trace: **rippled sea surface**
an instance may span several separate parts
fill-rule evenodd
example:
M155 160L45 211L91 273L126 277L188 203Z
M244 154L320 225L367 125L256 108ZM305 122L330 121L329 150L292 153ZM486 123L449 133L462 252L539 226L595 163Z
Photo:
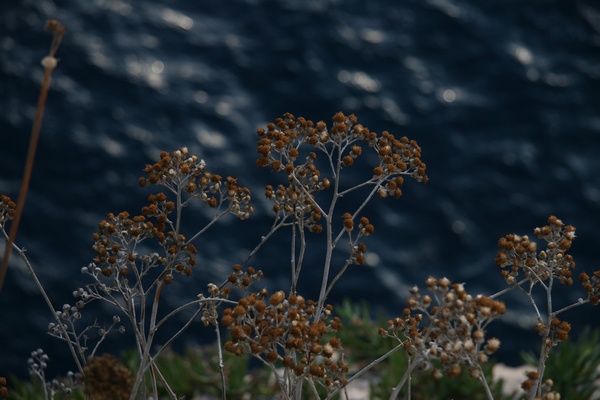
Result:
M508 233L528 234L553 214L578 228L572 253L580 269L598 269L600 256L600 8L595 1L528 1L422 0L392 1L295 0L157 1L83 0L63 1L25 0L0 4L0 192L17 197L42 75L40 60L48 52L51 36L42 29L47 18L58 18L69 30L58 53L60 63L54 74L28 200L17 242L26 249L57 307L73 300L72 291L86 282L79 269L92 259L91 234L107 212L138 212L149 192L135 185L144 165L156 159L160 151L186 146L205 160L212 172L235 176L254 191L256 213L252 222L229 221L199 242L200 262L192 280L174 288L180 298L192 298L247 255L271 224L271 215L261 193L270 175L255 169L255 129L288 112L311 119L329 121L335 112L355 113L362 125L419 141L431 180L426 186L407 181L402 200L387 199L364 211L376 226L376 236L369 238L369 266L352 269L333 293L332 301L365 299L391 316L403 308L408 288L433 275L466 283L469 292L492 294L504 285L494 261L497 239ZM64 346L44 334L51 317L23 265L14 254L5 286L0 296L0 374L24 374L29 351L42 346L63 370L70 368ZM492 331L503 339L502 359L516 364L518 351L531 349L536 340L525 296L506 298L511 311ZM255 265L265 271L267 287L288 287L289 252L284 240L275 242L256 258ZM598 324L600 309L583 307L565 316L579 327L586 323ZM307 296L316 296L319 273L308 270L301 285ZM181 343L209 341L211 333L194 326ZM199 208L188 216L190 225L206 223L211 214ZM577 284L556 301L562 304L582 296ZM112 341L104 351L114 351L119 341Z

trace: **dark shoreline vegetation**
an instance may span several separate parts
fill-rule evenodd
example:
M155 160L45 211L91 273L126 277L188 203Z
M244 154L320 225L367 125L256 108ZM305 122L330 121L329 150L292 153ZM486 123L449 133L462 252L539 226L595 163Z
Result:
M217 398L245 398L251 389L253 398L339 398L353 381L369 379L372 398L432 399L431 395L502 400L502 384L492 379L493 356L502 344L500 339L488 335L488 326L507 312L502 298L509 293L526 297L537 320L535 331L541 339L537 354L524 356L533 367L523 379L521 398L551 400L593 395L598 374L597 332L586 331L579 343L570 344L571 324L558 316L579 306L600 302L600 271L572 275L576 265L570 252L576 228L551 215L546 225L532 230L542 245L519 233L500 237L495 263L507 288L489 296L468 293L465 285L443 277L428 277L424 288L410 287L404 311L393 319L374 321L368 307L347 303L333 307L327 299L347 270L363 266L370 241L377 238L375 225L362 213L369 202L400 200L407 180L428 183L427 168L417 141L384 131L379 134L358 123L356 115L334 114L331 123L313 121L287 113L258 131L256 167L270 169L272 182L265 186L264 196L272 204L273 224L250 253L217 282L209 282L194 299L177 299L173 283L188 280L197 268L199 239L223 218L249 220L254 212L251 192L233 177L210 172L208 163L184 147L171 152L163 151L153 164L147 164L138 184L154 190L137 216L127 212L109 213L93 235L94 260L80 270L90 283L73 291L75 302L56 308L25 251L15 240L25 202L51 74L58 64L55 54L66 29L55 20L46 25L54 37L49 55L42 60L45 73L20 195L17 203L0 194L0 228L7 242L0 277L1 287L12 250L21 258L50 311L49 334L65 344L76 368L63 379L47 379L48 356L43 349L34 350L27 362L32 376L39 381L40 395L33 386L13 378L0 380L0 398L85 398L90 400L168 398L209 394ZM289 239L289 286L273 292L259 286L264 273L252 264L254 255L266 249L274 236ZM193 349L181 356L171 350L181 335L196 321L214 333L215 345ZM321 270L318 297L310 300L300 293L299 286L307 267ZM136 344L120 361L115 354L105 353L107 345L117 335L129 335ZM185 217L194 206L211 209L213 218L201 227L187 227ZM582 297L570 304L556 304L552 291L558 286L576 286ZM83 315L97 301L113 310L112 320L87 322ZM158 332L181 315L185 317L172 336L159 344ZM351 168L365 171L358 178L346 179ZM309 253L320 258L318 266L307 261Z

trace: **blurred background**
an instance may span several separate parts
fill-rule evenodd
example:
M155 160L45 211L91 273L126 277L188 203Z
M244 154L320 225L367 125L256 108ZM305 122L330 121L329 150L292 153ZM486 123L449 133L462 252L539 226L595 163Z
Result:
M287 112L328 123L336 112L353 113L368 128L418 140L431 182L424 186L407 179L401 200L376 201L363 212L376 226L376 234L366 240L369 250L368 265L351 269L331 296L331 302L366 300L390 317L400 314L410 286L422 284L429 275L466 283L468 292L491 294L505 287L494 261L497 239L509 233L529 234L552 214L577 227L578 236L571 251L578 265L574 275L600 267L600 5L592 0L559 1L395 0L370 1L320 0L218 0L191 1L62 0L8 0L0 4L0 192L17 198L43 71L40 61L48 52L52 36L43 30L46 19L56 18L69 29L56 56L61 60L53 75L31 185L16 244L24 247L56 306L74 302L72 291L88 282L79 270L93 258L91 235L108 212L138 213L150 191L136 186L144 165L157 159L159 152L186 146L206 161L211 172L238 177L240 184L252 188L256 212L251 221L228 220L201 239L199 264L191 280L179 279L172 298L192 299L212 281L221 279L235 262L242 262L271 226L272 214L262 192L273 175L255 168L255 130ZM50 355L53 368L62 373L71 368L65 345L44 333L51 316L22 263L14 252L0 300L0 373L25 376L28 353L41 346ZM489 330L503 340L499 360L517 365L519 352L538 345L528 300L516 293L505 299L511 311ZM259 285L273 289L288 288L289 247L283 239L269 244L252 263L267 276ZM585 324L598 325L600 310L584 306L564 315L578 330ZM179 346L213 341L213 333L197 323L181 341ZM319 264L300 283L307 297L317 297ZM200 207L185 217L192 228L210 220L210 211ZM569 291L559 292L558 307L584 295L577 281ZM116 352L129 343L115 336L100 352Z

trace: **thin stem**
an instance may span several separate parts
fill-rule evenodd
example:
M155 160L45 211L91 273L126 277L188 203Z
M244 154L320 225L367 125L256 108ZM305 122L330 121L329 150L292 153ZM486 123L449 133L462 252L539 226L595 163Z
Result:
M149 363L145 367L144 374L147 370L149 365L154 364L159 355L163 353L164 350L184 332L200 313L203 310L199 308L194 314L184 325L179 331L168 339L164 344L160 346L159 350L150 359Z
M320 397L315 384L313 380L311 379L306 380L308 381L309 385L312 390L313 396L313 398L317 399L320 398Z
M180 225L182 213L183 204L182 201L182 187L184 182L181 182L181 184L177 185L177 189L175 193L176 195L176 210L177 208L176 217L176 223L174 231L178 233L180 230Z
M163 385L163 388L167 391L169 395L173 400L177 400L178 398L177 396L171 388L166 379L160 371L157 365L153 363L152 365L151 365L155 375L157 375ZM154 379L153 382L153 387L155 395L155 398L158 399L158 388L156 383L156 379Z
M227 396L226 395L226 385L225 368L222 350L221 339L218 323L215 323L215 330L217 338L217 345L219 361L219 370L221 379L222 395L222 400L226 400Z
M115 327L116 323L114 321L108 329L107 329L105 334L98 341L90 354L90 358L93 358L100 345L102 344L107 337L110 331ZM84 350L86 349L81 349L81 356L84 360L85 359L84 354ZM73 326L73 331L75 330Z
M24 250L13 244L12 245L23 260L35 283L51 312L58 326L61 330L64 336L74 361L75 361L77 368L80 373L83 373L83 368L74 346L69 338L69 334L64 325L56 313L56 311L52 303L43 286L37 276L31 264L25 254ZM85 362L85 358L81 361Z
M49 54L42 61L45 71L33 126L30 138L30 141L26 163L19 195L17 202L14 219L11 225L8 242L5 248L2 264L0 268L0 290L1 292L4 281L12 248L15 240L23 210L29 186L38 143L40 135L41 127L45 105L49 88L51 75L57 64L57 60L54 56L63 37L67 30L57 20L49 20L46 24L46 30L53 32L53 39Z
M139 368L137 373L135 382L131 393L130 400L135 400L137 392L138 391L144 376L144 372L153 364L153 360L150 357L150 353L151 347L155 333L155 329L158 306L162 284L157 290L154 298L147 339L144 345L140 344L141 355ZM144 326L141 326L141 331L144 332Z
M486 378L484 374L483 370L480 365L477 365L477 369L478 368L480 373L480 377L479 378L485 390L489 400L494 400L493 395L490 388Z
M292 227L292 236L290 250L291 278L292 279L290 292L295 294L296 288L296 258L296 234L297 229L300 230L300 227L298 227L298 222L295 222Z
M350 264L350 263L351 262L347 261L342 268L329 284L326 291L325 296L326 299L333 288L336 283L346 271Z
M383 355L378 358L367 365L360 370L350 378L348 380L348 384L355 380L356 380L366 373L366 372L386 359L399 350L403 348L403 343L400 343L392 349L387 352ZM340 387L332 392L327 396L326 400L333 398L341 389Z
M327 285L329 277L329 273L331 266L332 256L334 247L333 236L333 220L332 222L335 207L339 198L340 172L342 163L340 157L339 153L335 171L332 171L334 178L334 190L328 213L325 214L327 247L321 285L320 293L315 316L316 321L320 320L322 309L326 299Z
M550 334L551 322L553 315L552 292L554 277L551 269L547 290L546 288L547 310L547 319L545 333L539 360L537 372L538 376L537 383L537 390L531 392L535 395L529 397L534 400L536 391L538 395L541 394L541 386L543 379L545 368L545 363L549 353L552 346L547 343L547 340Z
M375 185L377 189L388 177L384 178L372 178L357 185L351 187L339 193L340 196L342 197L350 193L363 187L371 185Z
M418 363L414 362L411 362L410 358L409 357L409 367L398 384L394 389L392 393L389 398L389 400L395 400L398 396L400 392L407 380L409 380L412 374L412 372ZM408 399L410 400L410 392L409 395Z
M558 310L553 313L553 316L556 316L570 309L580 306L584 304L589 303L589 299L579 299L578 301L570 305L566 306L561 309Z
M226 210L219 213L204 227L191 238L187 241L187 243L191 243L200 236L204 233L221 218L225 215L226 215L228 211Z
M300 252L298 258L296 262L295 273L292 278L293 280L293 284L292 293L296 294L296 289L300 274L302 269L304 257L306 252L306 239L305 232L303 227L299 228L300 244Z
M285 221L287 220L287 216L280 219L276 218L268 234L262 237L260 242L251 253L247 257L243 264L246 264L259 250L269 239L276 232L283 226L287 226L289 224Z
M236 306L237 302L230 300L220 298L216 299L208 298L204 298L202 299L198 299L185 304L180 306L172 311L164 317L156 324L155 329L156 331L164 323L166 322L175 315L191 306L202 303L209 302L217 302L222 303L220 302L228 303ZM194 314L196 315L199 313L197 312Z
M509 287L502 290L494 294L489 296L490 299L494 299L518 287L519 287L524 283L529 281L529 279L527 278L525 278L523 279L517 283L515 283Z

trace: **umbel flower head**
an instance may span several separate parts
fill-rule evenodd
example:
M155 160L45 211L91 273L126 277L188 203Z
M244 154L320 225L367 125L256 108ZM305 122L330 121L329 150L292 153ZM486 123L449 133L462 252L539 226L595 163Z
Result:
M183 234L175 234L173 230L166 231L170 207L163 194L149 196L153 204L162 203L162 211L156 215L156 219L154 223L150 221L143 215L131 218L127 212L123 212L117 215L110 214L98 224L98 231L92 235L95 241L93 248L96 252L93 262L93 267L91 271L98 271L107 278L113 276L117 279L125 279L133 269L137 269L141 272L157 266L167 267L163 279L164 283L171 283L174 272L187 276L191 275L193 267L196 263L197 250L193 244L188 242ZM157 253L139 254L138 249L140 244L150 238L156 239L158 243L164 250L164 256Z
M287 295L281 290L270 295L265 289L240 299L235 307L224 310L221 323L230 330L231 339L225 343L224 349L239 356L249 354L262 360L269 365L281 365L292 372L299 379L310 377L320 382L330 390L345 385L347 381L344 376L348 371L348 366L342 361L333 361L334 352L341 350L341 341L335 337L323 339L327 333L342 330L342 325L338 317L332 317L332 306L328 305L324 310L321 318L316 318L317 303L296 294Z
M189 277L196 262L197 248L190 242L200 234L191 239L179 232L178 219L182 210L192 201L199 200L217 211L215 219L231 214L241 219L247 219L252 212L250 190L237 184L237 180L231 177L223 178L206 170L206 162L189 153L185 147L170 153L162 151L159 161L144 168L148 176L138 179L141 186L160 185L168 189L167 193L160 192L147 197L148 205L142 208L141 215L131 216L127 211L116 214L111 213L98 224L98 231L93 234L94 243L93 248L96 252L91 268L85 270L98 278L100 274L115 280L126 280L129 273L136 268L136 276L145 276L148 271L156 267L160 267L162 283L168 284L172 282L176 273ZM141 253L142 242L155 239L162 250L161 254L155 252ZM169 192L176 196L177 201L169 200ZM178 218L170 217L175 212Z
M471 377L480 378L481 366L488 361L488 356L496 352L501 344L497 338L485 339L485 328L493 320L505 313L506 309L504 303L479 295L474 297L466 292L463 284L452 284L449 279L429 277L425 283L430 294L422 294L418 287L413 287L402 316L388 321L388 329L380 328L379 333L387 337L393 337L403 343L404 348L411 357L424 368L432 371L432 377L439 378L444 374L449 377L455 377L461 375L463 366L467 367ZM442 369L432 368L434 360L440 361Z
M323 120L315 124L310 120L295 117L289 113L267 125L266 129L261 128L257 130L258 140L257 152L260 156L256 162L259 167L269 167L274 171L285 174L287 183L266 187L266 197L275 203L273 208L276 213L283 215L292 215L298 220L306 221L304 225L311 231L318 232L322 229L318 222L323 215L314 198L315 193L328 189L337 180L342 169L351 167L367 148L375 152L378 164L372 167L372 177L366 184L376 185L379 197L400 197L404 176L409 176L420 182L427 183L426 165L421 159L421 149L416 142L405 137L398 139L388 132L378 135L357 122L357 118L353 115L347 116L340 112L333 116L332 126L329 130ZM326 161L317 162L321 154Z
M5 222L14 218L16 205L8 196L4 195L0 195L0 226L4 227Z
M579 277L579 281L581 282L586 293L587 297L591 304L596 305L600 302L600 270L598 270L593 273L591 277L585 272L581 273Z
M134 380L132 373L113 356L108 353L102 356L89 359L84 368L84 373L83 380L85 387L85 391L91 400L129 400Z
M250 204L250 189L238 186L237 179L230 177L224 179L219 175L213 174L206 170L206 163L195 155L191 155L185 146L171 153L161 152L159 161L152 165L146 165L145 170L147 177L141 177L138 181L141 186L160 185L167 187L173 194L178 194L179 190L183 190L191 197L182 204L185 205L193 198L197 198L213 208L220 208L227 205L227 212L241 219L247 219L254 210Z
M563 284L569 286L573 283L572 272L576 265L571 255L567 254L575 237L575 227L571 225L565 225L561 220L554 216L549 216L547 226L534 229L534 233L538 238L543 239L547 242L546 249L538 251L538 245L530 240L528 236L522 235L510 234L500 239L498 243L499 251L496 258L496 264L503 269L502 274L508 284L512 285L517 283L518 277L522 274L525 278L533 283L547 281L551 277Z

